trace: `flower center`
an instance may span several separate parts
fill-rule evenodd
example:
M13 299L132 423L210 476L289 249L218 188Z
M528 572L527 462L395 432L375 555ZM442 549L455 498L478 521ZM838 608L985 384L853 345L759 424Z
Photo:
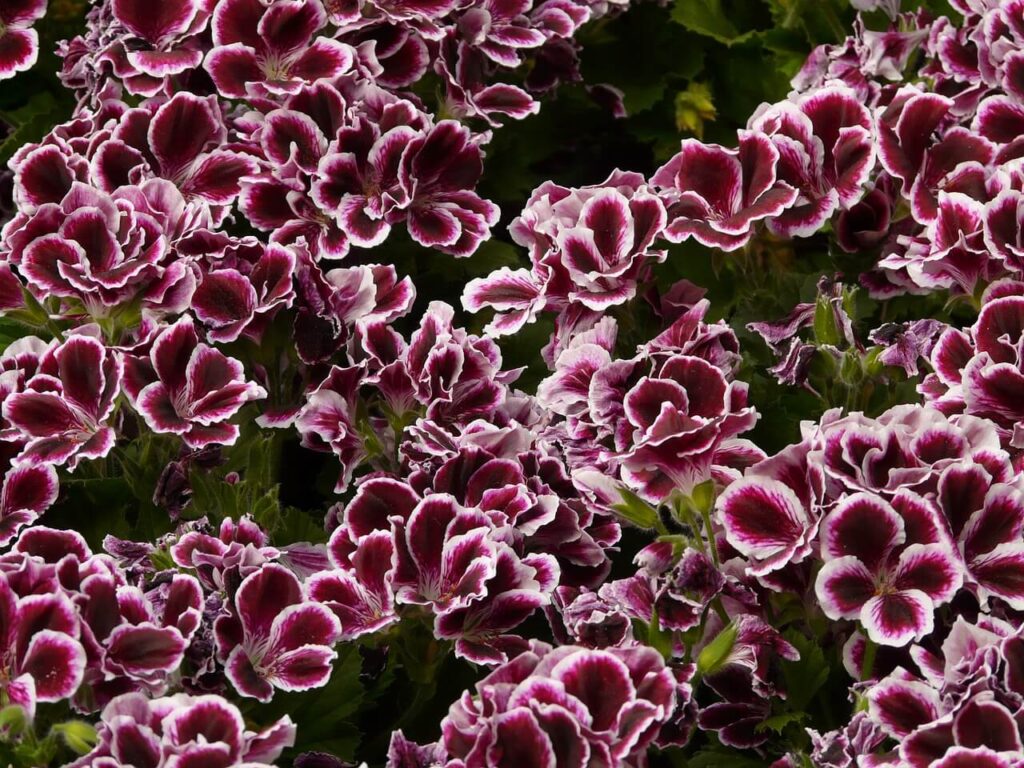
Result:
M273 57L266 60L263 65L263 71L267 80L272 81L282 81L290 78L289 63L287 60Z

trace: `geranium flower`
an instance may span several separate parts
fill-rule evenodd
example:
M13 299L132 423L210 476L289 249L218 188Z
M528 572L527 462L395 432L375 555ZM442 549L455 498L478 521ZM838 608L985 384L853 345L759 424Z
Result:
M30 26L45 15L47 6L46 0L10 0L0 10L0 80L4 80L32 67L37 60L39 48L38 33Z
M70 698L82 682L86 665L86 654L80 642L80 622L74 606L65 594L57 593L19 596L12 587L7 576L0 572L0 620L4 629L0 634L0 653L3 669L3 692L8 700L23 707L30 718L34 716L37 702L55 702Z
M57 474L52 464L42 464L13 466L6 471L0 493L0 545L4 545L11 541L21 528L32 523L56 501L58 494L58 481Z
M954 101L939 94L923 92L912 86L905 86L878 114L879 162L893 177L902 181L902 194L911 202L915 219L921 223L933 222L939 213L937 193L945 187L950 174L965 162L985 166L992 162L996 154L996 147L984 138L963 128L954 127L945 130ZM940 136L937 140L932 138L938 130Z
M231 342L243 335L257 340L277 311L292 305L295 297L293 278L296 265L296 256L292 250L275 244L265 245L255 242L240 242L227 249L204 274L193 297L192 306L197 318L210 328L208 335L212 341Z
M258 570L264 563L277 560L282 551L270 546L267 534L249 518L243 517L236 521L229 517L223 520L215 535L194 530L185 532L169 548L169 555L180 568L194 570L204 588L210 591L224 591L229 594L233 594L245 577Z
M115 307L122 307L138 300L158 308L167 301L167 311L184 309L195 283L185 264L167 262L167 237L161 220L153 212L145 192L140 196L134 188L124 188L111 195L76 181L58 203L45 203L32 212L13 219L4 229L4 241L10 262L24 277L30 289L40 298L55 296L73 298L86 313L99 318L109 317Z
M218 656L224 663L227 677L240 695L268 702L276 690L301 691L321 687L327 683L336 654L331 647L341 635L341 624L330 609L321 604L308 600L297 577L279 564L269 563L245 578L234 597L232 614L217 618L215 629Z
M910 766L1015 765L1010 760L1020 754L1024 744L1024 735L1014 716L1022 689L1018 663L1024 645L1019 632L1002 622L981 618L972 625L960 617L955 623L937 657L924 649L914 655L925 675L923 679L901 668L867 689L868 715L886 734L898 740L898 756Z
M82 459L103 458L112 448L115 441L115 430L106 423L114 408L116 398L120 391L123 367L119 359L99 341L89 336L77 335L49 349L40 362L39 371L26 383L25 390L9 396L3 403L4 418L20 432L26 442L18 461L31 463L66 464L72 471Z
M555 649L534 640L529 649L476 684L476 697L467 692L451 708L442 725L441 747L449 754L450 766L548 765L569 768L581 768L595 761L610 765L634 766L643 764L645 751L677 706L676 682L659 655L650 648L597 650L568 646Z
M666 215L663 202L649 190L640 174L615 171L603 183L571 190L548 181L533 192L523 212L508 227L515 242L529 249L532 267L529 271L504 268L487 277L471 280L463 293L463 305L472 312L489 306L500 312L488 329L499 334L511 333L534 319L541 310L565 312L579 304L595 314L632 299L651 266L665 259L665 252L652 247L665 226Z
M717 512L729 543L749 560L749 573L760 575L782 568L791 563L799 563L811 553L817 533L819 520L805 506L791 488L782 482L768 478L747 477L730 485L717 500Z
M248 402L265 397L265 389L252 382L246 382L241 363L200 342L191 319L186 316L155 337L148 357L126 356L126 390L135 407L151 429L158 433L179 434L191 448L199 448L212 443L232 445L240 434L238 426L226 422Z
M351 47L329 37L317 35L327 23L326 14L320 2L298 2L291 0L266 5L256 0L227 0L217 4L212 21L214 47L206 57L205 66L221 95L230 98L273 96L294 93L306 82L333 78L349 70L355 60Z
M737 435L754 426L758 414L747 404L745 384L728 381L718 368L698 357L678 356L669 359L654 376L642 378L626 392L623 403L625 419L632 431L627 446L620 452L623 480L648 501L661 502L675 487L687 491L712 476L718 465L715 458L726 459L729 445ZM750 458L760 458L760 453L753 451ZM720 472L728 475L728 469L723 465Z
M904 519L886 501L868 494L856 494L842 501L823 521L821 536L822 556L826 563L816 579L815 590L824 612L832 619L858 618L872 641L884 645L901 646L913 639L920 639L932 631L934 624L934 608L950 600L962 584L962 570L951 551L941 544L908 543Z
M106 30L108 39L97 57L102 63L113 67L130 93L147 96L154 96L169 78L182 74L197 67L202 60L203 52L197 38L207 27L210 16L209 4L198 0L185 0L171 6L154 9L139 0L113 0L109 5L110 21L114 26Z
M346 641L381 630L399 620L396 613L393 584L397 562L394 539L391 531L375 530L360 539L353 554L334 555L334 546L331 550L334 569L314 574L307 582L307 588L311 599L326 605L337 615L341 626L340 639Z
M841 85L829 85L798 97L795 101L787 101L772 105L765 105L754 114L748 123L749 130L767 135L779 151L777 179L797 189L799 196L784 212L767 220L768 228L782 236L808 236L818 230L840 206L849 207L858 200L875 163L875 148L870 114L852 89Z
M93 749L72 764L76 768L103 768L113 764L131 765L137 768L170 768L177 765L202 764L228 768L252 765L272 765L284 749L295 744L296 727L287 715L259 731L247 730L241 713L234 704L217 695L190 696L185 693L151 700L140 694L129 693L112 700L103 710L97 732L98 740Z
M779 215L797 199L798 192L792 185L776 179L780 152L766 135L740 130L738 148L734 150L689 139L683 141L681 151L652 175L651 182L666 198L669 220L664 236L672 242L680 242L690 237L707 246L731 252L749 242L755 222Z

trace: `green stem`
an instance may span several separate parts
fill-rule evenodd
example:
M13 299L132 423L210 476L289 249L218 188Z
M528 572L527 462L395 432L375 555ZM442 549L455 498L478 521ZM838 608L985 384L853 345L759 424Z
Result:
M711 515L710 509L702 509L701 512L713 562L717 568L720 564L720 558L712 526Z
M865 636L865 646L861 674L861 681L868 681L872 679L872 676L877 649L877 646L869 637Z

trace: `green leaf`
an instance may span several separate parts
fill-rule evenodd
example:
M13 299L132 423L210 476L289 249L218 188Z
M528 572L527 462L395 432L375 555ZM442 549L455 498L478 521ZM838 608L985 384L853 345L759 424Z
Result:
M784 638L798 650L801 658L797 661L783 661L781 666L788 693L786 704L788 710L798 713L804 712L813 698L829 677L830 669L820 644L792 628L783 633Z
M306 751L326 751L345 759L352 759L360 740L359 730L351 719L358 711L363 699L363 688L359 679L362 664L357 644L338 647L339 656L334 665L330 681L324 687L302 692L276 692L272 701L251 711L250 716L266 726L287 715L299 725L296 744L288 753L295 754Z
M16 151L25 144L39 140L57 123L64 121L70 112L69 103L65 100L60 101L52 92L44 90L35 93L23 107L3 113L2 120L11 126L12 130L0 144L0 162L5 164ZM61 95L70 98L70 92Z
M734 624L729 624L699 653L697 661L697 669L705 676L714 673L725 664L734 647L738 631Z
M703 65L704 46L702 40L674 23L665 9L653 4L640 4L603 27L608 37L597 40L588 40L583 36L582 70L586 83L608 83L623 90L625 109L631 115L651 109L660 103L668 90L670 78L693 78Z
M58 723L52 726L51 732L59 736L72 751L79 755L87 754L94 748L98 740L96 729L89 723L79 720L71 720L62 723Z
M722 0L676 0L671 15L673 20L692 31L714 39L727 45L732 45L751 38L757 30L739 31L724 8Z
M837 346L845 341L836 323L835 316L831 303L827 298L819 297L816 302L813 321L813 329L814 337L819 345L828 345Z
M789 724L799 724L808 718L807 712L791 712L787 711L767 718L754 727L756 732L772 731L778 734L782 733Z
M612 505L612 508L626 520L636 526L648 530L657 527L659 519L657 510L630 490L625 488L620 488L619 492L623 501L619 504Z

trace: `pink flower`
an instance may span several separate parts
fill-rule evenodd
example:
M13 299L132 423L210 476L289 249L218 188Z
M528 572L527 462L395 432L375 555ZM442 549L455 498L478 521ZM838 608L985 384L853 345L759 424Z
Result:
M881 498L867 494L856 494L842 501L823 521L821 539L822 554L825 564L817 578L815 589L824 613L832 619L858 618L872 640L882 645L901 646L913 639L919 640L933 630L935 607L949 601L962 584L962 570L952 552L943 544L909 542L903 517Z
M341 635L341 626L334 613L325 606L308 600L297 577L280 565L270 563L245 578L235 595L232 614L220 617L215 624L218 657L224 662L226 675L240 695L268 702L276 690L301 691L321 687L327 683L336 654L331 647Z
M0 80L8 79L32 67L37 60L39 48L38 33L30 26L46 14L46 0L13 0L5 3L0 11Z
M9 396L3 403L4 418L18 431L27 443L18 458L19 462L54 464L67 464L72 471L82 459L102 458L112 449L115 439L115 431L105 423L114 410L115 400L120 391L123 367L119 359L100 342L91 337L78 335L50 348L40 362L38 372L26 383L24 391Z
M148 357L126 356L126 390L138 411L153 432L179 434L190 447L197 448L213 443L231 445L238 437L239 427L226 422L248 402L265 397L267 392L254 383L245 381L241 363L200 342L191 320L186 316L155 337Z

